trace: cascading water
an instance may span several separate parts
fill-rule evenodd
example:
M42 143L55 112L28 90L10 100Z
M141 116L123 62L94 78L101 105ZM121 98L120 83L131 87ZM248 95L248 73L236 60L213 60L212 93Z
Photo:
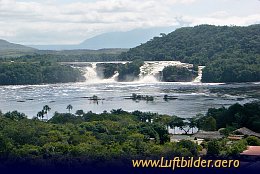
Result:
M161 73L165 67L170 66L179 66L189 68L191 68L193 65L185 63L181 63L180 61L155 61L157 62L152 61L150 62L145 62L143 66L140 67L139 82L149 83L157 82L162 80Z
M100 81L101 79L97 76L96 65L98 63L90 63L91 66L88 66L84 68L85 72L84 77L86 78L86 82L90 82L90 81L95 83L96 81L96 83Z
M198 75L194 80L193 82L197 83L201 83L202 75L202 69L206 66L198 66Z
M165 67L170 66L174 66L185 67L190 69L194 66L192 64L184 63L183 63L179 61L145 61L143 66L140 67L140 69L139 80L138 80L134 82L147 83L154 83L162 81L162 73L161 73ZM88 63L88 66L84 67L86 82L89 83L106 83L117 82L117 78L119 74L120 73L116 72L115 73L112 77L108 79L104 79L98 76L97 68L97 64L100 63L107 63L105 62L97 62L93 63ZM199 66L198 69L198 75L194 80L193 82L198 83L202 82L201 81L202 75L202 70L205 66ZM108 62L111 63L120 63L124 64L127 62Z
M98 76L97 68L97 64L101 62L96 62L94 63L90 63L90 66L86 66L83 71L85 72L84 76L86 79L86 83L109 83L116 82L117 78L119 74L120 73L116 72L115 73L112 77L108 79L104 79ZM100 63L104 63L106 62L102 62ZM123 63L125 63L124 61Z

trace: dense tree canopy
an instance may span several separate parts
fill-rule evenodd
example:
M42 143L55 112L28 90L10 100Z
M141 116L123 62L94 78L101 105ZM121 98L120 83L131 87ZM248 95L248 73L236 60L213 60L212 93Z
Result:
M254 55L254 56L247 54L242 54L236 55L235 53L231 55L230 54L226 54L219 56L216 60L209 63L207 65L203 70L203 74L202 79L203 82L249 82L260 81L260 55Z
M124 64L119 67L118 72L119 72L118 81L133 81L139 78L140 71L140 67L144 64L144 62L140 60L137 60L133 61L134 62Z
M200 26L180 28L169 34L161 37L156 37L146 43L131 49L127 52L122 53L119 58L123 60L133 60L137 59L150 60L178 60L187 63L192 63L198 65L206 65L202 78L202 82L238 82L259 81L260 75L260 25L253 25L245 27L230 26L232 27L224 26L200 25Z
M183 67L171 66L167 66L169 67L165 67L162 72L163 77L163 81L170 82L187 82L191 81L196 77L196 73L193 72L187 68Z
M202 123L208 120L208 122L212 122L211 124L217 129L229 127L233 127L235 129L243 127L246 127L254 131L259 132L260 132L260 103L258 102L253 102L251 103L247 103L243 105L237 104L239 103L231 105L229 108L221 107L223 108L212 108L208 109L208 111L205 117L201 117L199 122ZM203 125L199 125L200 129L201 128L205 127ZM205 125L209 125L209 123Z
M122 64L112 63L98 63L97 66L97 75L101 78L108 79L106 78L111 78L115 73L115 72L119 70L119 66L122 66Z
M84 80L84 78L79 70L68 66L64 66L56 64L46 63L18 63L12 62L10 63L0 63L0 85L18 85L31 84L52 83L57 83L74 82L82 80Z
M198 156L198 145L192 142L169 143L169 134L164 123L159 121L153 122L143 122L141 118L152 118L157 119L164 116L159 116L158 114L144 113L138 111L131 113L119 109L117 110L112 110L111 113L105 112L101 114L96 114L91 112L85 113L83 111L81 117L70 113L55 113L53 117L47 122L41 121L39 118L27 119L25 115L16 111L4 114L0 113L0 161L2 165L15 163L17 165L22 162L25 162L34 165L62 165L67 166L72 165L82 167L111 165L111 161L119 165L126 160L130 161L132 159L148 157L151 158L164 156L165 157L193 155Z
M155 113L135 111L133 112L127 112L120 109L114 110L97 114L90 112L76 111L77 115L70 113L60 113L56 112L52 118L47 121L42 121L36 117L32 119L28 119L25 115L16 111L10 112L4 114L0 112L0 159L1 165L22 164L29 164L35 166L57 166L68 167L72 165L76 167L94 167L119 165L124 165L124 161L128 163L133 159L151 159L163 157L172 159L173 156L197 156L202 147L189 140L182 140L176 143L170 141L168 127L178 127L181 129L197 127L206 130L215 130L216 128L223 127L230 125L239 127L246 126L259 132L259 127L254 127L255 123L259 122L259 103L254 102L243 105L235 104L228 108L210 109L206 116L200 115L185 120L176 116L160 115ZM260 141L258 138L251 136L228 145L226 138L207 142L203 145L208 151L208 156L234 156L246 149L246 145L259 145Z
M121 54L120 57L124 60L133 60L137 58L145 60L177 60L189 63L200 64L204 65L213 60L219 55L225 53L229 54L238 53L252 54L250 55L260 54L259 46L260 42L260 25L253 25L246 27L240 27L234 26L230 27L226 26L200 25L201 26L190 27L186 27L178 29L167 35L160 37L156 37L146 43L139 46L131 49L127 52Z

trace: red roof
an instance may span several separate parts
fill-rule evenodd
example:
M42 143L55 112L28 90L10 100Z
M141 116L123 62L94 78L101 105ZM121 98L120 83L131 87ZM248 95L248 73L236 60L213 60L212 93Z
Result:
M260 146L249 146L248 149L242 152L241 155L249 155L256 156L260 156Z

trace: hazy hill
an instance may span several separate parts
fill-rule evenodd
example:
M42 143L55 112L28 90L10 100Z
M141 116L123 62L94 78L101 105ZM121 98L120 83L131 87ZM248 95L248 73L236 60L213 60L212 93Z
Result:
M34 48L29 47L18 44L11 43L7 41L3 40L0 40L0 58L4 58L6 60L10 59L18 61L34 61L39 60L60 61L76 61L74 60L81 61L102 61L117 60L116 58L120 53L128 51L128 49L115 48L109 49L105 49L93 50L85 49L63 50L58 51L54 50L38 50Z
M28 54L31 54L38 50L34 48L32 48L18 44L11 43L5 40L0 39L0 57L17 56Z
M172 27L157 27L155 28L141 29L137 29L129 31L123 32L111 32L98 35L88 39L77 45L31 45L31 48L32 47L43 50L63 50L82 49L90 49L94 50L106 48L132 48L146 42L151 39L155 36L159 36L161 32L162 33L168 33L174 30L176 28Z

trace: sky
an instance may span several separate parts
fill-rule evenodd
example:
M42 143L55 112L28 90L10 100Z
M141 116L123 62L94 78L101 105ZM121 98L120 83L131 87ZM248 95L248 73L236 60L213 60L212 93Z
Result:
M40 44L78 44L86 39L102 33L117 31L128 31L133 29L142 28L177 26L193 26L201 24L226 25L246 26L260 23L260 0L0 0L0 39L4 39L12 42L29 45Z

